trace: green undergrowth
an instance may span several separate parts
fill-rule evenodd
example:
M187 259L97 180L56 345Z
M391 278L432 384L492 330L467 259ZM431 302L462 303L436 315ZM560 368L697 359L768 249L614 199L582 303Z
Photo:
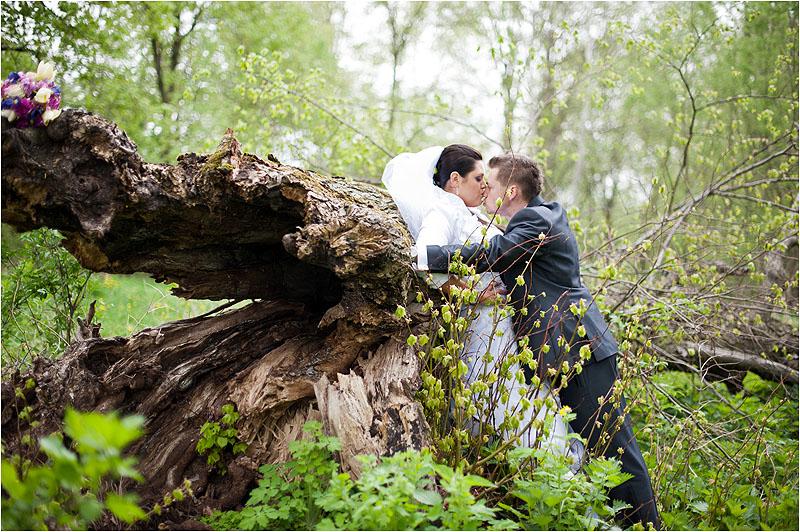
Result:
M186 300L172 295L170 291L173 285L158 283L145 274L117 275L90 272L82 268L75 258L61 246L62 237L56 230L40 229L18 235L4 225L3 229L2 270L2 361L5 366L26 367L37 357L57 358L74 341L79 319L87 317L91 301L95 301L95 313L93 323L101 323L100 336L128 336L145 328L202 314L218 306L221 302L202 300Z
M510 454L508 464L515 477L514 483L507 489L499 489L495 483L481 475L465 474L461 468L452 468L436 459L430 450L406 451L379 459L373 456L359 456L360 471L357 476L342 471L334 456L342 448L338 439L323 434L320 422L310 422L305 425L306 438L290 443L292 460L283 464L261 466L262 477L243 508L238 511L216 512L202 521L218 530L465 530L486 529L501 530L534 529L604 529L609 527L611 515L623 505L607 500L605 490L624 481L628 477L620 472L618 462L598 458L584 473L572 474L566 459L543 450L519 448Z
M653 375L649 404L639 403L631 413L639 429L637 436L657 493L664 528L676 530L696 529L709 530L795 530L798 522L798 410L797 387L779 385L747 372L740 391L731 392L722 382L709 383L690 373L667 371Z
M135 468L137 459L123 454L123 450L142 435L145 419L140 416L119 417L115 414L83 413L68 409L65 415L63 433L54 433L38 440L38 451L48 458L44 464L34 463L22 453L2 459L2 529L7 530L22 530L85 529L108 512L121 522L129 524L146 517L146 513L140 508L135 494L118 492L112 488L113 484L122 479L144 480Z
M216 530L298 529L303 530L454 530L483 529L572 530L608 529L614 526L613 514L624 505L607 499L607 490L627 479L616 462L594 457L577 476L573 475L566 460L543 449L512 448L503 458L502 475L466 474L461 467L452 468L428 450L402 452L390 457L359 456L360 475L343 472L336 458L341 445L337 439L324 434L319 423L308 423L305 439L291 443L292 460L287 463L261 466L262 478L240 510L215 513L202 519ZM674 371L656 372L646 391L653 402L637 402L631 413L658 498L664 529L734 530L739 529L780 530L793 529L798 518L798 450L797 390L766 381L751 372L744 377L742 390L731 391L722 383L708 383L691 374ZM643 392L632 385L631 396Z

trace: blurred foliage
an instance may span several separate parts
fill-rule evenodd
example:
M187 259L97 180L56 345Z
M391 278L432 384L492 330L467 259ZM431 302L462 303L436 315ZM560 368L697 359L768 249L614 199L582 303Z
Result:
M203 313L215 307L218 303L202 300L185 300L169 294L170 286L157 283L145 275L113 275L101 273L94 274L82 268L74 258L60 244L62 238L57 231L41 229L18 235L10 228L4 225L2 255L2 363L16 368L25 367L37 356L56 357L61 355L73 339L78 325L77 319L86 317L90 301L96 301L94 323L102 323L101 336L126 336L145 328Z
M92 273L81 268L75 259L60 245L61 237L57 232L44 229L19 235L19 245L14 247L4 246L3 250L2 303L2 326L3 330L2 357L4 363L10 363L16 366L29 363L37 356L59 356L70 343L77 324L77 316L85 316L87 308L85 294Z
M227 127L234 126L230 109L243 103L236 90L239 68L236 48L242 46L249 50L282 50L289 66L299 69L312 65L328 72L336 66L332 51L333 31L327 20L335 6L323 4L240 2L156 2L70 3L10 2L3 5L2 76L16 70L33 70L37 61L47 59L57 64L57 78L63 89L65 106L87 108L119 124L137 144L145 159L153 162L172 161L182 152L209 150L215 146ZM250 106L249 113L258 114L259 108Z
M147 327L154 327L169 321L191 317L204 313L218 306L219 302L204 300L188 300L171 295L170 290L174 286L158 283L145 274L125 275L116 275L101 273L94 273L87 289L87 300L96 300L96 322L102 323L101 334L105 336L127 336Z
M6 530L50 530L55 529L84 530L107 511L123 522L132 523L147 516L139 506L135 494L117 493L110 489L108 482L126 478L142 481L142 476L135 470L136 458L122 456L123 450L142 435L144 420L141 416L127 416L120 419L116 414L82 413L67 408L64 421L64 434L56 433L39 439L39 449L49 459L44 465L35 465L17 455L2 460L2 527Z

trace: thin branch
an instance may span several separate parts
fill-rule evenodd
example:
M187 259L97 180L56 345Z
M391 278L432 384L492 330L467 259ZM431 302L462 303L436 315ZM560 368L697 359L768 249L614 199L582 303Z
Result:
M710 184L699 197L688 200L675 209L671 215L662 221L659 226L641 236L633 246L641 245L643 241L648 240L664 232L664 224L674 219L683 219L685 211L690 211L721 188L740 176L750 172L768 163L776 158L787 155L791 155L794 145L791 143L779 151L774 152L751 164L737 169L731 172L725 176L716 183Z
M695 98L690 86L681 68L676 68L690 100L692 112L686 140L683 149L681 165L677 174L671 191L670 198L666 211L670 211L674 203L678 183L681 178L685 177L688 166L689 149L693 139L694 132L694 128L698 111L697 111ZM690 195L691 190L687 183L687 189Z
M168 103L168 98L164 81L164 77L162 65L162 52L161 45L156 36L151 36L151 47L153 55L153 61L156 73L157 85L162 103Z
M752 94L748 95L737 95L717 100L698 106L697 110L700 111L715 106L733 102L748 99L758 99L779 100L794 101L794 99L787 97L781 96L757 95Z
M745 195L732 193L724 191L718 191L714 194L721 196L734 198L753 202L758 203L764 204L793 213L797 214L799 210L778 203L763 199Z
M279 85L265 77L259 76L259 80L266 84L269 84L278 88L289 94L297 97L315 107L332 118L337 122L364 138L374 146L390 158L394 157L394 154L373 139L368 135L342 119L337 115L314 100L303 94L298 91L289 88L284 85Z
M470 129L489 142L503 149L503 143L486 135L482 129L474 124L460 120L444 114L427 111L421 111L405 109L395 109L395 113L400 113L435 118L462 126ZM343 105L364 109L368 109L382 111L391 111L388 108L380 106L372 106L344 101Z
M750 188L763 185L776 183L783 182L788 182L797 183L797 178L779 178L763 179L742 184L737 185L733 185L720 189L721 192L729 192L740 189L745 188Z

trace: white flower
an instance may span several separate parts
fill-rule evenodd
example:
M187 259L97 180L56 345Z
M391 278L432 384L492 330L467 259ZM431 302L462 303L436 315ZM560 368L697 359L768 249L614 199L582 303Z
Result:
M42 115L42 118L45 125L49 124L49 123L60 115L62 111L59 109L46 109Z
M55 72L53 64L46 62L40 62L38 66L37 71L35 75L35 80L39 81L41 80L50 81L54 80Z
M0 111L0 115L1 115L6 118L9 122L13 122L17 118L16 114L13 110L9 109L5 109L5 110Z
M46 87L41 87L37 92L34 99L38 103L45 104L49 101L50 97L53 93L53 91Z
M5 95L5 98L21 98L25 96L25 92L21 83L17 83L7 87Z

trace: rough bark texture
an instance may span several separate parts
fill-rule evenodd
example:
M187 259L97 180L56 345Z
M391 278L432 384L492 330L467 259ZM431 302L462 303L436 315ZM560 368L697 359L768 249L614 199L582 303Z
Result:
M45 130L5 130L3 134L2 185L3 221L23 231L44 226L61 230L65 245L88 270L116 273L147 272L157 279L178 284L173 293L186 298L257 300L244 307L146 329L130 337L100 338L89 328L58 362L37 361L31 373L38 385L26 397L38 422L34 437L57 430L65 407L140 413L147 418L147 435L130 450L138 456L146 482L137 488L150 504L189 478L197 497L181 504L188 516L209 508L231 508L242 502L261 464L287 459L287 443L301 436L304 422L316 418L345 443L343 462L358 473L357 454L393 452L427 444L428 428L413 395L418 385L418 359L400 340L405 325L393 316L394 305L405 301L412 282L409 235L386 193L371 185L323 176L243 153L230 130L214 154L183 154L174 166L143 163L130 139L112 123L84 111L67 110ZM239 438L249 444L246 456L226 456L227 475L212 472L195 450L203 422L219 418L222 404L233 402L240 413ZM14 399L12 386L28 375L9 378L3 388L3 436L7 451L18 448L16 411L23 404Z

